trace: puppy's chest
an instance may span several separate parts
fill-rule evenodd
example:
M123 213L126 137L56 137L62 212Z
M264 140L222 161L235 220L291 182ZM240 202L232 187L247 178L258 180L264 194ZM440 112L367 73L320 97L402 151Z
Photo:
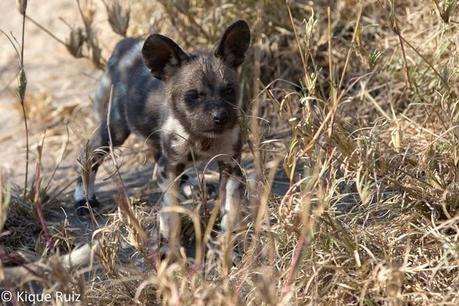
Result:
M239 140L240 131L238 126L219 135L213 138L195 138L187 133L183 127L176 121L173 125L167 122L166 123L163 129L164 132L162 137L168 140L162 142L163 146L163 150L165 154L169 155L168 157L178 161L188 163L192 161L199 161L212 159L216 161L223 160L230 160L234 154L235 148Z

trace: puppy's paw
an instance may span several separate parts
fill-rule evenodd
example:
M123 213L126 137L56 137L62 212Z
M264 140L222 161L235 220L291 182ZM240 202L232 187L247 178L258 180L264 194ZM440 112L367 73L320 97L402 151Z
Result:
M231 259L233 267L234 266L236 266L241 262L242 258L242 253L238 252L240 251L236 249L234 249L231 254Z
M168 260L169 263L176 262L186 257L185 255L180 252L181 250L179 245L174 245L176 246L169 244L166 239L161 238L157 253L160 261L163 261Z
M212 184L206 184L207 194L208 198L216 198L217 196L218 189L216 185Z
M218 246L220 250L221 260L226 263L230 266L236 266L240 264L241 263L244 252L240 245L237 244L232 247L228 245L224 246L223 241L219 241Z
M85 216L90 214L89 208L92 207L90 208L96 209L101 207L100 203L95 196L94 196L89 199L89 203L87 203L86 199L82 199L75 202L74 206L75 208L76 214L81 216Z
M199 194L200 190L200 189L199 185L196 185L191 182L182 182L180 186L180 191L181 195L187 198L191 198L193 194ZM217 194L217 187L213 184L207 184L206 182L206 188L207 198L210 199L216 198Z

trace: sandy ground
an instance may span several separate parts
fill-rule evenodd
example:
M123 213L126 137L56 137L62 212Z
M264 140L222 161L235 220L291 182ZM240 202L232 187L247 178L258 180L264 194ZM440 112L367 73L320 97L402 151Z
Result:
M89 103L89 97L94 87L94 80L100 73L86 60L82 59L76 60L69 55L63 46L54 40L30 22L26 22L24 61L28 83L26 103L32 107L40 97L48 100L54 109L69 105L84 105ZM3 35L0 40L2 45L0 55L0 94L1 120L7 123L0 126L0 140L2 144L2 157L0 162L1 166L17 174L21 171L18 166L23 164L24 154L24 133L22 119L16 94L18 63L16 53ZM57 17L61 17L71 24L79 24L79 16L75 14L75 2L70 0L62 1L29 1L28 14L58 36L64 39L68 33L68 28ZM21 17L16 8L16 0L5 0L0 2L0 10L8 13L8 18L0 19L0 28L7 33L12 33L19 41L21 37ZM36 142L36 135L40 135L44 127L31 120L32 147ZM41 110L37 108L36 113ZM31 118L35 115L31 113Z
M82 123L77 120L78 115L89 111L96 82L101 73L86 59L75 59L67 51L64 46L56 41L29 21L26 22L24 60L28 83L26 103L32 110L29 112L32 160L36 153L34 149L39 142L44 131L47 131L44 155L52 155L56 160L56 149L63 145L60 136L67 133L65 127L68 126L72 146L88 137L95 120L89 116L87 121ZM12 177L17 177L24 172L24 161L25 157L23 121L16 93L18 65L17 55L3 34L0 39L1 48L0 57L0 133L1 154L0 166L10 172ZM28 15L64 41L69 33L69 29L61 19L72 26L81 25L75 0L54 0L52 1L29 1ZM21 36L21 17L16 8L16 0L2 0L0 4L0 11L7 12L8 18L0 18L0 29L20 40ZM109 32L104 10L99 10L95 24L104 38L103 44L113 45L118 38ZM75 150L68 150L64 157L64 162L76 158Z

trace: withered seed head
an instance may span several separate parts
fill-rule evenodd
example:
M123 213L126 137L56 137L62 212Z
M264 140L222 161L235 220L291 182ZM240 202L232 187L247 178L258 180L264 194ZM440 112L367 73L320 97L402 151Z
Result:
M97 68L102 69L103 69L105 65L104 60L102 56L102 50L99 46L99 43L96 37L95 36L91 36L91 42L88 42L88 43L91 47L91 59L93 63Z
M27 7L27 0L17 0L17 3L18 9L21 15L25 15Z
M67 49L71 54L73 56L77 58L79 58L83 57L82 48L83 50L83 44L85 40L82 28L78 27L76 28L72 28L70 32L69 38L66 40L66 44L65 44Z
M83 8L80 5L80 11L83 22L86 28L90 28L94 20L95 15L96 13L96 9L92 2L93 1L86 1L86 2Z
M105 6L107 11L108 19L113 31L118 34L122 36L126 36L126 33L129 25L130 17L130 9L128 5L122 5L119 0L116 0L108 2L104 1Z
M18 78L18 86L17 90L21 103L23 103L25 98L25 94L27 85L27 80L25 72L23 68L21 66L20 72Z

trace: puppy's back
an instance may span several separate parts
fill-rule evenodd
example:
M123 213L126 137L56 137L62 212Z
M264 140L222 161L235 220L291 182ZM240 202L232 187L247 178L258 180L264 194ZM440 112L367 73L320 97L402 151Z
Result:
M96 90L94 108L100 119L104 119L105 118L110 95L111 86L114 86L118 96L124 96L133 76L137 75L145 69L141 55L141 50L142 44L141 40L133 38L125 38L116 44L116 45L109 59L103 75L99 81Z

